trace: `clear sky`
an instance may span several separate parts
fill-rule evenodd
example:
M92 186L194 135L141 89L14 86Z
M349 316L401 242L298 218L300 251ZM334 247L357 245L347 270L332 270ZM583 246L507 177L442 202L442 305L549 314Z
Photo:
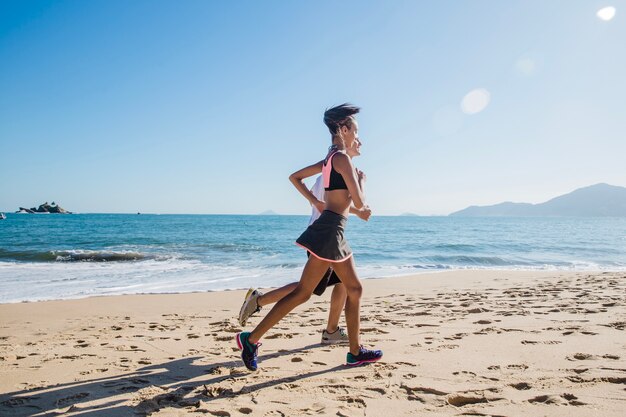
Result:
M374 214L447 214L465 207L511 201L537 203L598 181L626 187L626 5L624 1L569 0L469 1L189 1L0 1L0 210L11 211L53 201L79 212L233 213L253 214L269 210L284 214L307 214L310 207L287 180L290 173L324 157L331 138L321 120L326 107L348 101L363 107L359 116L363 155L354 163L368 175L366 195ZM611 5L616 12L611 20L599 19L597 11Z

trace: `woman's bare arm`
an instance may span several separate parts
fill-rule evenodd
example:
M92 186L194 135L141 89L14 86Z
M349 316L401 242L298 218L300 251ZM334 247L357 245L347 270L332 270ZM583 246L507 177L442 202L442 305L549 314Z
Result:
M354 214L361 219L365 221L368 221L371 215L371 209L367 205L361 208L362 209L357 209L352 203L348 211L352 214ZM366 175L360 169L355 169L357 174L358 184L363 194L364 192L364 187L366 179Z
M358 209L352 205L351 205L349 209L350 214L354 214L361 219L365 221L368 221L371 215L371 209L367 206L365 206L360 209Z
M338 152L333 158L333 168L342 176L350 194L355 208L360 209L365 205L365 198L358 180L356 174L355 170L350 158L343 153Z
M288 178L295 187L307 200L310 204L315 206L321 212L324 208L324 202L322 202L316 198L302 181L304 179L315 175L321 173L323 164L323 161L320 161L312 165L306 167L293 173Z

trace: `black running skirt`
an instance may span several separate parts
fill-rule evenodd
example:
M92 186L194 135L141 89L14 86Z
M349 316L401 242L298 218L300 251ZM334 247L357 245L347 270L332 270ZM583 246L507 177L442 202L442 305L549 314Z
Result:
M344 232L347 218L341 215L328 210L324 210L319 218L304 231L296 241L297 244L307 250L314 256L322 260L330 262L341 262L349 259L352 255L352 251L344 236Z

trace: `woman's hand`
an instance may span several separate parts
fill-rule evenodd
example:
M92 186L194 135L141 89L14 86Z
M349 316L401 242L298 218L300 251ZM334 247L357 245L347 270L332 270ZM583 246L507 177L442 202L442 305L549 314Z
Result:
M364 172L358 169L356 169L357 177L359 182L362 183L366 181L366 176Z
M356 210L355 214L360 218L365 221L368 221L371 215L371 209L367 206L364 207Z

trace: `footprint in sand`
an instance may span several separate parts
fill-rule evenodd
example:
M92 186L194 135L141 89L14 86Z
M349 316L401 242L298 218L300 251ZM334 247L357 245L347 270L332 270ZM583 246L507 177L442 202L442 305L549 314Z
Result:
M507 370L508 369L525 370L528 369L528 366L524 364L511 364L506 366Z
M518 390L528 390L532 388L533 387L529 384L525 382L519 382L521 383L510 384L510 386Z
M559 341L536 341L526 340L522 340L521 343L526 345L527 344L560 344L563 342Z
M500 400L504 399L498 397L488 398L484 396L471 396L464 394L453 394L447 398L447 403L456 407L462 407L468 405L491 402Z
M210 374L213 375L219 375L223 374L228 373L228 368L226 368L222 366L213 366L204 371L204 373Z
M384 334L388 334L390 332L377 328L362 328L359 330L363 333Z
M575 354L571 356L567 356L566 359L571 361L578 360L591 360L595 358L595 356L591 354L583 353L575 353Z
M411 387L405 384L400 384L400 388L405 390L407 394L417 394L415 393L423 394L427 394L439 396L443 396L448 395L448 392L445 392L437 389L426 387Z
M440 349L435 349L433 350L446 349L455 349L460 347L459 345L453 344L443 344L437 347ZM431 350L433 349L428 349Z
M379 393L379 394L384 395L386 394L386 390L384 388L370 387L366 387L365 389L369 391L371 391Z
M14 398L0 402L0 404L4 407L10 408L21 407L33 408L41 410L41 408L35 405L29 404L30 401L39 399L41 397L33 396L28 397L24 397Z
M463 338L464 337L468 335L468 333L458 333L448 337L444 337L445 340L458 340Z
M528 400L528 402L533 403L540 403L554 405L567 405L580 406L586 404L578 400L578 398L572 394L565 393L561 395L542 395L534 397Z
M414 367L418 366L417 364L409 362L399 361L397 362L393 362L397 365L401 365L400 366L404 365Z
M59 407L63 407L70 404L78 401L84 398L89 396L91 394L84 392L80 393L79 393L68 396L60 399L56 401L56 406Z
M61 356L60 359L66 359L73 360L78 359L81 357L78 355L63 355L65 356Z
M455 375L466 374L472 376L476 376L476 373L469 371L456 371L451 374Z
M205 384L203 394L209 397L215 398L218 397L229 397L234 395L233 390L229 388L225 388L220 386L215 386L207 387Z
M614 355L606 354L601 357L604 358L614 360L619 360L620 358L620 356Z
M366 408L366 404L364 400L360 398L356 397L345 396L343 397L339 397L338 400L346 403L349 405L355 406L359 408Z

